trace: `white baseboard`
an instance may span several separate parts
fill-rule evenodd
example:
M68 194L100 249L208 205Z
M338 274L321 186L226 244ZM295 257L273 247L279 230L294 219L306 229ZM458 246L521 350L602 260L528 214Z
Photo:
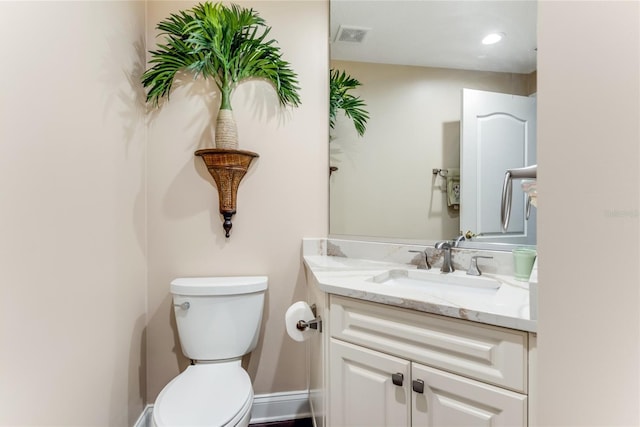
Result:
M252 411L251 423L261 423L297 419L311 417L311 412L309 402L309 395L307 390L301 391L285 392L257 395L255 396Z
M264 394L254 396L254 402L252 408L252 415L250 423L264 423L268 422L290 420L311 417L308 391L304 391L282 392L278 393ZM145 408L133 427L152 427L152 419L153 405L149 404Z

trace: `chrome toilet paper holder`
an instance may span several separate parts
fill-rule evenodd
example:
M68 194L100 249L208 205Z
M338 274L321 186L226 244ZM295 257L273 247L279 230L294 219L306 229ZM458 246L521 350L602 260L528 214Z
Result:
M317 315L316 305L314 304L310 307L314 317L314 319L307 321L303 320L299 320L296 325L296 329L303 331L309 328L316 330L321 333L322 331L322 322L321 317Z

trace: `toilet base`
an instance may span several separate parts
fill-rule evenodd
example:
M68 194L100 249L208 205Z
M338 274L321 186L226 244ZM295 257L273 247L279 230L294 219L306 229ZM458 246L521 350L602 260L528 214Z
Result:
M251 419L251 410L247 411L243 418L236 424L236 427L248 427Z
M200 426L217 427L247 427L250 421L254 395L249 375L242 368L239 363L232 362L224 363L198 363L191 365L163 388L155 402L152 418L154 427Z
M235 426L223 426L226 427L248 427L250 423L251 417L251 409L244 414L244 415L238 422ZM151 427L159 427L155 422L152 415L151 415L150 419L151 423Z

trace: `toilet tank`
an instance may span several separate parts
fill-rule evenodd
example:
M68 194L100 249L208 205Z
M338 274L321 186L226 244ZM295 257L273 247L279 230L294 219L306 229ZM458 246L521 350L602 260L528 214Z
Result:
M203 277L179 278L172 281L170 288L172 294L179 338L183 354L190 359L202 361L211 361L238 358L254 349L258 339L262 319L265 293L268 281L267 276L242 276L238 277Z

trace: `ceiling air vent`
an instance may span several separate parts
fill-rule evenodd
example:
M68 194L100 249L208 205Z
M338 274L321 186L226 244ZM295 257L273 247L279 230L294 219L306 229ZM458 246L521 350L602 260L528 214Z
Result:
M340 25L335 40L337 42L362 43L365 39L368 33L372 29L362 27L348 26Z

